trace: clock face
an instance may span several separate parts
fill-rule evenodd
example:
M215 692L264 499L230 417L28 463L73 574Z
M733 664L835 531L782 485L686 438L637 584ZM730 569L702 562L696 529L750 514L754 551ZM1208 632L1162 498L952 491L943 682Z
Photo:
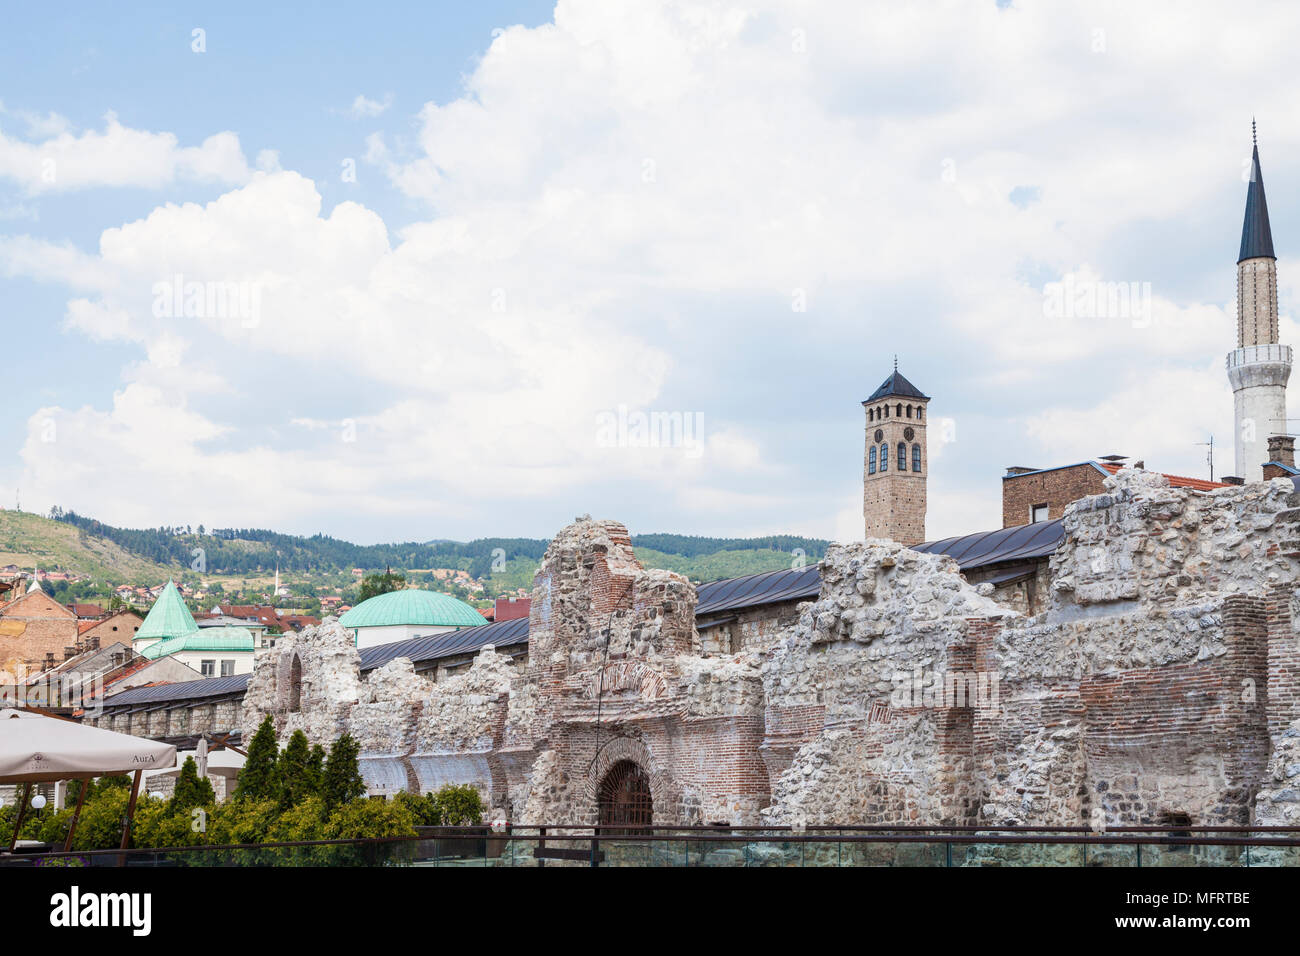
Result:
M913 428L909 426L904 431L904 438L908 441L912 441L915 435L915 432Z
M883 430L877 429L874 435L874 439L877 444L883 441Z

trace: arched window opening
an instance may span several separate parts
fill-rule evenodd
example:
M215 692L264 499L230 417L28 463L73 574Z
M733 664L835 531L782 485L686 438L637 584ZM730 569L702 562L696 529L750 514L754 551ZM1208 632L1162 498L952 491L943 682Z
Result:
M876 473L877 457L876 447L872 445L869 450L868 457L868 473L872 474Z
M902 403L897 403L896 408L896 417L902 417L903 412L902 410L903 408Z
M637 836L649 834L640 828L652 826L653 819L653 803L649 775L637 764L629 759L614 763L601 782L598 791L598 821L602 828L610 827L616 829L602 831L609 835Z
M301 708L302 667L301 660L297 653L293 653L290 666L287 709L291 713L299 712Z
M904 442L897 443L897 467L900 472L905 472L907 469L907 448Z
M868 422L874 421L874 409L868 409Z
M919 443L912 446L912 472L919 472L922 470L921 461L921 447Z
M916 411L916 416L918 420L923 419L923 406L917 406Z
M912 418L913 406L909 404L906 407L906 418Z
M880 472L888 471L888 465L889 461L888 448L887 444L882 443L880 447Z

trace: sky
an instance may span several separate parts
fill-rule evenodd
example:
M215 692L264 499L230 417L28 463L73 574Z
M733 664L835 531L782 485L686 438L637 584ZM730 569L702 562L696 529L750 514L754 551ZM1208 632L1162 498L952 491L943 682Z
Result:
M1279 272L1283 343L1300 342L1292 312L1300 265L1300 73L1293 66L1300 7L1284 4L958 2L522 2L318 4L310 15L235 1L210 10L164 4L11 6L0 42L0 304L7 391L0 427L0 506L44 513L55 505L122 526L258 527L368 542L550 535L581 513L621 520L635 533L862 537L863 401L894 367L931 397L928 538L1000 527L1001 476L1009 465L1047 467L1118 453L1171 473L1208 477L1205 442L1214 436L1218 476L1232 469L1232 401L1223 358L1235 344L1235 268L1249 168L1251 118L1256 117Z

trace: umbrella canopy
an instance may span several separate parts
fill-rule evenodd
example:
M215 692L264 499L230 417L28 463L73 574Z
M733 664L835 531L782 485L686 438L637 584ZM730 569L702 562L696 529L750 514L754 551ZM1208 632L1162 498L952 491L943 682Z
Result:
M53 781L77 778L88 778L172 767L176 761L176 748L172 745L19 710L0 710L0 784Z

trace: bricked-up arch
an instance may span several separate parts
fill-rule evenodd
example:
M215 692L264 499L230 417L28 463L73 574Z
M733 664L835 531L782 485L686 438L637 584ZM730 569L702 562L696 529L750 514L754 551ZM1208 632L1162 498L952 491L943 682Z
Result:
M600 786L616 764L625 761L633 762L640 767L648 779L653 809L660 822L676 823L679 812L677 790L668 776L659 769L649 750L642 741L629 737L615 737L602 746L589 768L584 784L584 793L594 811L598 814Z
M291 658L289 668L287 692L287 712L294 713L301 711L302 671L301 657L295 652Z
M606 832L612 835L638 835L648 833L646 829L653 824L653 797L650 785L650 778L643 768L632 760L621 760L614 764L602 779L598 789L598 822L601 827L611 827L616 828Z

